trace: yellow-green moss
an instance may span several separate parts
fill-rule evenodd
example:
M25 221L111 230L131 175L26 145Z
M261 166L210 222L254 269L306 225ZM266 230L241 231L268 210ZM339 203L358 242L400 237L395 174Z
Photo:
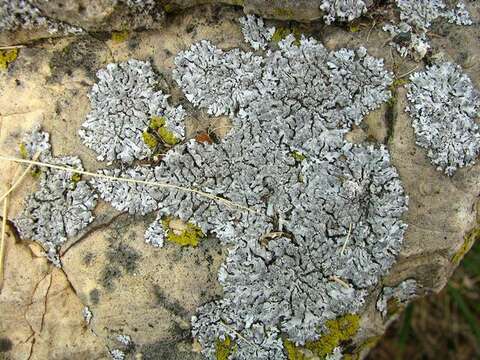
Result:
M357 22L353 22L348 25L348 31L352 33L355 33L360 31L360 24Z
M155 116L150 119L149 128L153 130L157 130L162 127L165 126L166 122L166 118L162 116Z
M156 137L152 134L147 131L144 131L142 134L142 139L149 149L154 150L155 150L158 145L158 141Z
M225 340L223 340L217 339L216 344L216 359L219 360L228 360L229 356L235 351L235 343L228 337L227 336Z
M294 14L294 13L292 9L284 8L275 8L273 11L276 16L284 18L293 18Z
M175 218L169 217L162 220L162 224L167 234L166 239L181 246L190 246L195 247L199 244L199 240L205 236L199 227L193 224L189 223L184 223L184 229L181 230L179 234L170 228L171 221Z
M230 0L230 2L232 5L239 6L244 6L244 0Z
M452 262L455 264L459 264L462 259L467 252L468 252L475 242L476 240L480 239L480 225L476 227L467 234L464 239L464 242L460 248L454 255L452 258Z
M24 159L28 158L28 152L25 144L24 143L20 143L19 146L19 152L22 158Z
M125 41L127 40L129 36L129 32L125 30L123 31L116 31L112 32L111 37L112 41L116 43L120 43Z
M6 70L8 69L8 65L17 59L18 53L18 49L11 49L9 50L0 50L0 70Z
M147 130L142 133L142 138L145 144L153 151L157 148L160 142L172 146L177 144L181 141L175 135L174 133L167 129L166 125L166 121L165 117L161 116L155 116L150 119L150 122Z
M172 13L174 10L174 8L172 4L171 4L168 3L163 5L163 10L167 13Z
M301 162L306 159L306 156L302 153L298 151L293 151L289 154L298 162Z
M303 353L304 349L303 348L295 346L295 344L289 340L284 340L284 348L287 354L287 358L290 360L306 360L309 358Z
M333 352L333 350L341 344L341 343L352 339L357 332L359 327L360 319L358 315L352 314L348 314L333 320L328 320L326 323L327 331L318 340L306 342L305 347L296 347L293 343L288 340L284 340L284 346L287 352L288 358L290 360L306 360L310 358L304 353L304 348L310 351L317 358L324 359Z
M406 77L404 78L395 79L390 86L390 90L393 91L397 89L397 88L405 85L409 83L408 77L407 79Z
M160 127L157 131L158 134L163 141L167 144L172 146L178 144L180 140L176 137L174 133L170 131L165 127Z
M277 43L286 38L288 35L293 34L295 37L294 45L299 46L300 44L301 35L301 31L296 27L288 28L282 27L278 27L275 31L272 37L272 42Z
M81 174L77 173L73 173L73 175L71 177L71 181L75 184L77 184L82 178Z

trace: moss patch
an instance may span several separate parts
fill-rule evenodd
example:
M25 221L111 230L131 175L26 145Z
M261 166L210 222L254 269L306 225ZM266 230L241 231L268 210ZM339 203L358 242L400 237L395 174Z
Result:
M306 159L306 156L302 153L298 151L293 151L289 154L298 162L301 162Z
M199 227L195 225L190 223L186 223L178 219L172 217L168 217L162 220L162 224L167 234L165 238L170 241L181 246L190 246L195 247L199 244L199 240L205 236Z
M179 143L180 141L173 132L170 131L166 126L166 118L162 116L155 116L150 119L149 127L142 133L142 138L144 142L154 155L161 150L158 148L162 145L173 146Z
M275 31L272 37L272 42L277 43L286 38L288 35L293 34L295 38L294 45L299 46L302 33L301 32L297 27L288 28L284 27L278 27Z
M0 50L0 70L6 70L8 69L8 65L16 60L18 56L18 49L11 49L9 50Z
M225 340L223 340L217 339L216 344L216 359L219 360L228 360L229 356L235 351L235 343L228 337L227 336Z
M294 14L294 13L292 9L284 8L275 8L273 11L274 14L279 17L286 18L293 18Z
M20 143L19 146L19 152L21 156L23 159L27 159L29 157L27 149L25 144L24 143Z
M456 265L460 263L460 262L464 256L470 249L472 247L476 240L480 239L480 225L476 227L467 234L464 239L464 242L460 248L454 255L452 258L452 262Z
M111 40L115 43L121 43L127 40L129 36L129 32L125 30L126 31L116 31L112 32L111 36Z
M359 327L360 319L358 315L348 314L333 320L328 320L326 323L327 331L318 340L306 342L305 347L298 347L289 340L285 340L284 344L289 360L306 360L312 357L305 354L305 349L309 350L316 358L324 359L333 352L336 347L349 340L357 333Z

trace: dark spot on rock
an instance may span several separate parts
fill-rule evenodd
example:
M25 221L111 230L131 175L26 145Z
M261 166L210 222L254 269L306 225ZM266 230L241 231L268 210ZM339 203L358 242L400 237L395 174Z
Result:
M89 294L90 300L93 305L97 305L99 303L100 299L100 293L98 289L92 289Z
M157 304L161 306L169 311L175 315L186 319L190 319L191 315L185 307L176 300L168 296L158 285L154 284L153 289L155 297Z
M119 268L111 265L107 265L103 270L101 276L100 281L102 285L105 289L112 290L114 289L114 280L121 277L123 275L122 274Z
M21 81L17 79L15 81L15 85L18 86L22 85L21 84Z
M140 39L136 36L132 36L128 41L127 43L128 49L132 51L138 48L140 43Z
M107 50L104 43L90 36L85 36L77 38L61 50L53 53L49 63L52 74L47 81L52 82L57 82L61 81L63 76L66 75L71 76L75 69L82 69L90 79L95 80L95 75L98 69L104 65L100 60L98 55Z
M0 352L6 352L10 351L13 347L13 344L10 339L6 337L2 337L1 339L0 337Z
M190 34L191 33L194 31L194 26L191 24L186 27L186 32Z
M128 273L132 273L137 267L138 260L141 258L140 254L134 249L128 245L124 243L118 243L108 249L107 254L107 259L110 263L121 267Z
M202 359L202 355L191 352L186 353L186 352L179 351L177 347L175 346L177 342L176 340L166 340L160 341L149 344L142 345L138 350L138 353L142 354L142 360L156 360L160 359L177 360L198 360Z
M86 252L83 258L83 264L87 266L90 266L93 262L95 258L95 254L94 254L91 252Z

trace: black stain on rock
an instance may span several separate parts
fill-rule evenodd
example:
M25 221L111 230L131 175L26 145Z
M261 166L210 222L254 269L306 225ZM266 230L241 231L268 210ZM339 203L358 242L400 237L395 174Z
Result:
M10 339L6 337L2 337L1 339L0 337L0 353L8 352L13 348L13 344L11 340Z

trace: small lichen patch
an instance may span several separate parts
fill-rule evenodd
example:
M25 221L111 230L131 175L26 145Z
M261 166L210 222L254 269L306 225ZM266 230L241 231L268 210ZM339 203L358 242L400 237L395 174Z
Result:
M86 181L72 181L72 172L53 169L35 167L34 172L40 179L39 189L31 195L26 198L24 210L14 221L22 238L39 242L45 249L47 257L57 266L61 266L58 254L58 249L67 239L75 235L93 221L93 210L96 205L97 196ZM21 155L29 159L35 156L41 161L57 165L71 167L76 169L83 170L82 164L79 158L71 156L54 157L51 152L51 148L48 133L41 131L40 127L35 127L26 137L20 148Z
M199 243L200 239L205 236L202 231L199 227L193 224L184 222L179 219L170 217L167 217L161 221L166 232L166 239L172 242L181 246L189 246L196 247Z
M454 255L451 261L455 264L459 264L461 260L462 260L464 256L470 249L477 240L480 240L480 225L471 230L465 237L462 245L459 249Z
M235 348L235 344L230 337L226 336L225 340L217 339L216 344L216 360L227 360L229 359L231 354L233 353Z
M412 125L415 132L416 144L427 150L427 155L437 168L449 176L453 175L459 168L472 165L480 153L480 129L476 122L480 108L480 94L473 84L471 80L458 65L447 62L429 67L424 71L415 73L410 76L411 83L408 87L407 97L409 104L408 110L412 118Z
M0 70L7 70L10 63L14 62L17 58L18 54L18 49L10 49L8 50L0 50Z
M124 42L128 39L129 35L129 32L125 30L123 31L116 31L112 32L111 36L111 40L115 43L120 43Z

